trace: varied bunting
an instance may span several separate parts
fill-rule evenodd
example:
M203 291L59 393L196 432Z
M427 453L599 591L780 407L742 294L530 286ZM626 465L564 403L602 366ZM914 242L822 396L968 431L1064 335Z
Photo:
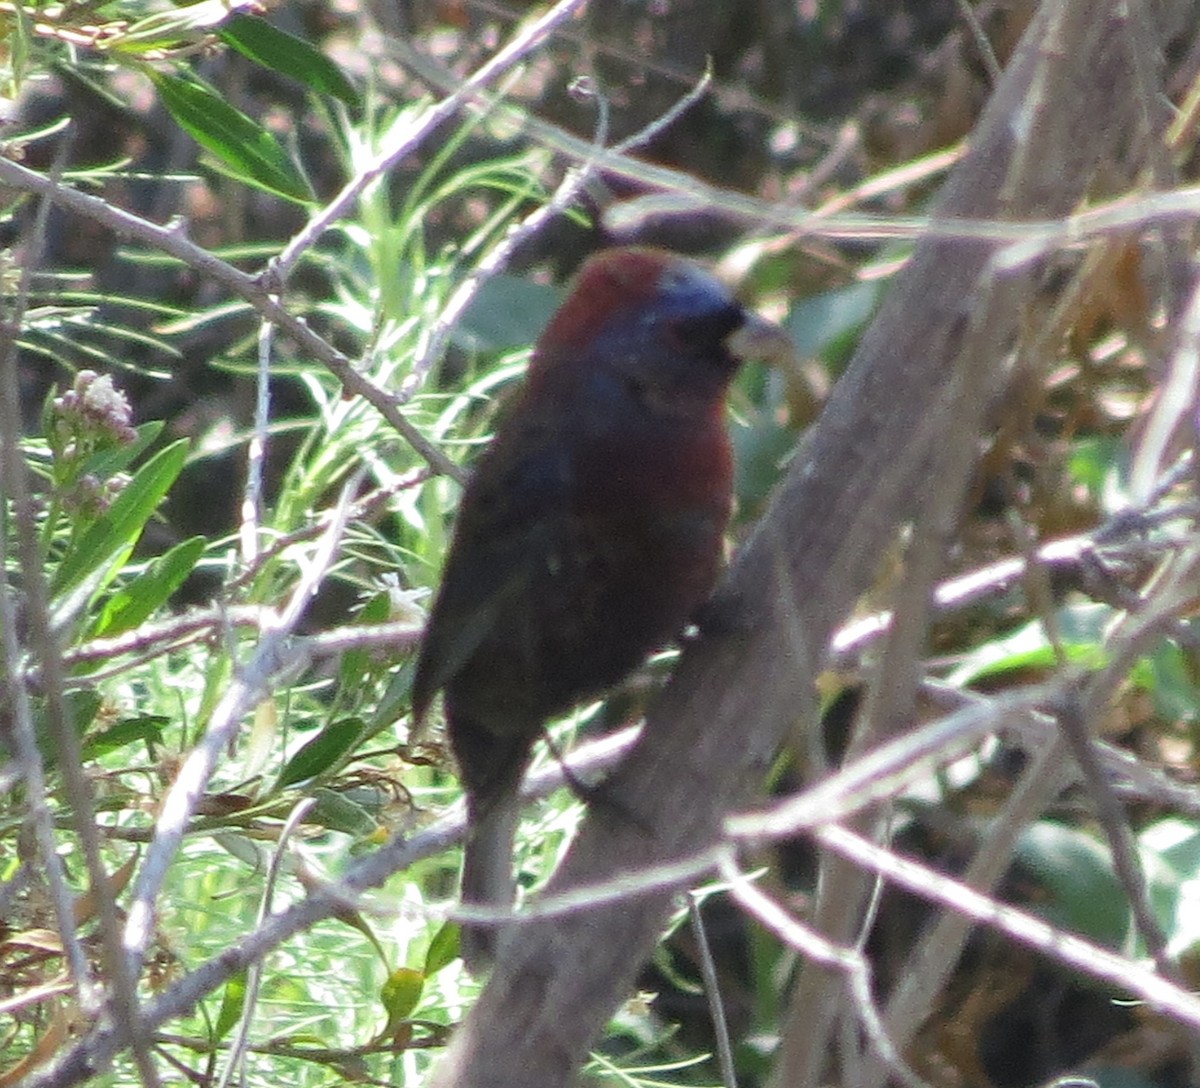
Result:
M438 690L443 690L448 732L467 794L469 829L462 876L462 900L469 905L511 906L515 893L512 860L520 781L546 720L607 691L683 629L715 586L731 504L731 452L723 421L725 393L743 357L778 348L782 331L745 310L717 280L687 260L650 248L617 248L596 254L581 269L573 289L535 345L525 382L465 488L439 591L432 608L413 684L413 716L420 721ZM473 971L491 959L495 930L468 926L462 931L462 957Z

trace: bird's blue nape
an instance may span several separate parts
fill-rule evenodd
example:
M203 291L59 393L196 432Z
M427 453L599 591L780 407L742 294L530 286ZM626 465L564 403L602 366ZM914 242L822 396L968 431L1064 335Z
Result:
M728 288L707 271L689 262L680 261L665 266L657 282L657 290L650 294L649 299L662 317L700 317L710 314L728 313L739 306Z

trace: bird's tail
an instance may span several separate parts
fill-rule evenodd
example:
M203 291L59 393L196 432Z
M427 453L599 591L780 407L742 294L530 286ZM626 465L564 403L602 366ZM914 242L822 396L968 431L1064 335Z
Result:
M468 819L461 887L461 901L466 905L504 911L514 907L516 886L513 871L513 852L520 812L519 788L538 729L538 722L526 727L494 731L464 712L451 691L446 693L446 709L449 734L467 797ZM476 975L490 967L503 934L503 926L463 924L460 937L460 953L469 971Z
M510 909L515 903L516 884L513 872L513 853L520 806L515 790L493 800L482 813L473 816L465 846L461 885L461 901L465 906ZM498 925L464 924L460 936L460 951L467 970L476 975L490 967L502 932Z

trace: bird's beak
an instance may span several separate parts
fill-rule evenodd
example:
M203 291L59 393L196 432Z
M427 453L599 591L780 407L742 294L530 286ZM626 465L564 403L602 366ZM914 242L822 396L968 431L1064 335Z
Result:
M786 370L798 365L798 355L794 343L782 327L747 310L746 321L725 338L725 345L732 355L742 361L753 359L763 361Z

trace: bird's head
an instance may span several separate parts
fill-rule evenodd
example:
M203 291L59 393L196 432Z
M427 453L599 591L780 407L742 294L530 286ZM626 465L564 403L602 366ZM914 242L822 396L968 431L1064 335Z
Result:
M783 330L746 309L719 279L690 260L653 248L629 247L604 250L584 263L567 298L538 341L530 371L530 380L537 381L541 371L603 367L664 392L692 391L705 397L721 396L739 365L748 358L771 358L794 349Z

